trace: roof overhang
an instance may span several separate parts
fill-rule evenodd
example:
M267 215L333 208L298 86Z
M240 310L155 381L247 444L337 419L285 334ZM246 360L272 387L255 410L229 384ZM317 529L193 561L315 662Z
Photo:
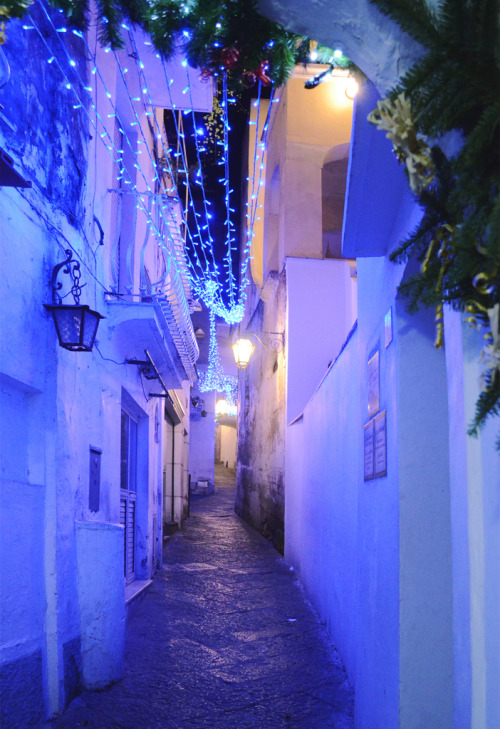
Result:
M144 360L146 351L148 351L167 389L178 389L182 387L182 382L189 379L169 330L163 326L153 303L147 302L135 302L109 301L108 306L108 332L115 348L123 359Z

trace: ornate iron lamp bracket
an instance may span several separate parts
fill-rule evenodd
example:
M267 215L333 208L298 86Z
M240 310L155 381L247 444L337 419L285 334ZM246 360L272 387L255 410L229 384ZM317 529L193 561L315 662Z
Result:
M66 249L65 252L67 259L53 267L51 282L53 304L58 305L62 305L62 298L58 292L62 289L63 285L57 278L60 270L64 268L63 273L69 275L72 282L72 286L70 292L74 299L76 305L79 305L82 287L80 284L81 272L80 262L73 260L71 249Z
M274 351L279 352L283 350L284 346L284 332L262 332L248 331L243 334L253 335L267 351Z

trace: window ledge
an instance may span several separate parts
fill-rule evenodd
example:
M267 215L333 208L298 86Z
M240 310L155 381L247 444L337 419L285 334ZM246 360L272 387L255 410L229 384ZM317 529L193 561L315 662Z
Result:
M127 606L131 603L140 595L146 590L147 590L152 583L152 580L136 580L125 586L125 605Z

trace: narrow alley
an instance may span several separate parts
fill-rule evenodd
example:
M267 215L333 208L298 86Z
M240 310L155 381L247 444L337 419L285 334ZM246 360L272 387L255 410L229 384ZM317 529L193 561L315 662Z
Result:
M164 550L165 562L150 588L133 609L127 628L125 678L104 691L80 694L61 717L46 726L53 729L224 729L349 729L353 726L352 713L353 698L343 667L322 626L304 598L298 580L283 559L266 540L243 523L234 513L234 480L223 467L217 467L215 494L193 502L185 528L171 537Z

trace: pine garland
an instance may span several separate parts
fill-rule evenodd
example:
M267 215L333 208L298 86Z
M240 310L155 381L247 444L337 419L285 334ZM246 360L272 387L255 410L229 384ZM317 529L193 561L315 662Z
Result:
M124 47L123 22L139 26L150 35L157 51L168 61L180 43L191 64L208 76L225 71L233 85L241 84L248 87L259 80L266 85L272 83L282 85L291 74L295 65L302 57L305 45L309 46L309 42L257 13L255 0L96 0L98 33L101 44L116 49ZM48 0L49 4L64 11L69 24L75 29L86 30L92 17L88 0ZM0 19L20 18L24 15L32 0L0 0Z
M416 310L420 304L436 307L437 347L442 345L442 315L444 302L466 313L469 323L483 331L488 362L483 377L483 389L477 403L476 413L468 432L476 435L488 417L500 413L500 351L497 309L500 298L500 88L499 0L445 0L433 11L424 0L370 0L384 13L390 17L423 46L426 52L409 70L368 119L391 135L396 130L395 106L403 100L409 110L405 123L428 152L429 161L423 164L428 184L423 184L425 175L412 167L411 152L395 150L400 160L406 163L412 187L423 210L421 223L390 257L400 263L413 256L422 262L420 272L401 285L401 291L408 297L410 310ZM455 156L447 158L439 146L440 136L450 132L459 132L462 146ZM427 142L428 137L435 140L431 147ZM417 179L412 181L412 170Z

